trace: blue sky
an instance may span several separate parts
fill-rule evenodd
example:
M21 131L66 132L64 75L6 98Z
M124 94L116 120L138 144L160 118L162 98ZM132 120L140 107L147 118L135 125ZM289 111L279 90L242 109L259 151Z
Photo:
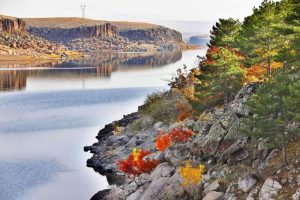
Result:
M157 20L215 20L219 18L225 18L230 17L242 19L251 13L254 6L258 6L262 0L180 0L127 0L0 0L0 14L21 17L45 17L68 16L80 17L81 15L80 4L86 4L86 14L87 18L114 20L132 20L130 21Z

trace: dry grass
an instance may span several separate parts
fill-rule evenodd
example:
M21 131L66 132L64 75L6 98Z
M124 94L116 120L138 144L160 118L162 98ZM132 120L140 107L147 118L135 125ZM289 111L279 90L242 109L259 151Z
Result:
M56 27L63 28L72 28L82 26L88 26L101 25L108 22L116 26L121 30L130 29L144 29L156 27L158 26L153 24L147 23L136 22L120 21L113 21L97 20L78 18L74 17L70 17L64 18L60 17L58 18L25 18L24 20L26 21L27 25L35 27L48 27L52 28Z
M0 15L0 20L1 18L12 19L16 19L16 17L8 16L4 15Z
M35 55L0 55L0 61L1 63L6 62L10 62L10 61L14 62L15 61L22 62L26 62L45 61L52 61L61 60L60 54L63 52L68 55L70 59L72 59L84 56L85 55L81 53L76 51L62 50L60 51L59 51L55 54L46 54L34 56Z

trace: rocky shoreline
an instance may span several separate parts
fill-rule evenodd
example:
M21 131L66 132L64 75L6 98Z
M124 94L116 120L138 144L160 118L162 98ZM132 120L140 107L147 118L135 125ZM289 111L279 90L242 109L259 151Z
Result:
M102 175L106 175L111 188L97 193L92 199L127 199L131 200L168 199L196 199L215 200L222 199L239 200L243 199L250 200L289 199L298 200L300 196L300 159L299 139L288 146L288 154L291 159L286 170L281 170L280 153L277 149L269 150L266 146L266 141L261 139L258 143L249 138L239 134L240 126L240 119L249 116L249 110L245 107L245 103L256 90L257 84L253 83L243 87L226 109L218 108L206 113L209 118L198 120L191 119L167 125L136 113L124 116L124 118L107 125L97 134L98 142L83 149L91 152L94 156L87 161L87 166L91 167ZM126 157L130 154L132 148L143 148L153 152L147 157L161 162L150 174L145 174L135 177L126 176L118 170L117 161ZM204 164L207 170L202 180L193 190L193 195L191 198L190 189L181 186L182 178L178 171L180 164L189 159L194 165ZM156 150L155 142L159 129L169 133L172 129L180 127L194 131L193 137L186 143L174 143L163 152ZM137 120L143 127L140 131L135 128ZM116 133L116 126L120 130Z

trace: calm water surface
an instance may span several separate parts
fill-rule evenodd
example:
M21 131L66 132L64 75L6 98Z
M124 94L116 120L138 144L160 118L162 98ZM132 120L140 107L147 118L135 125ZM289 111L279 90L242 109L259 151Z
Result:
M26 200L64 200L68 199L77 200L89 199L98 191L108 187L105 177L101 176L85 166L86 161L91 155L83 151L83 146L97 142L94 138L99 130L106 124L136 110L138 105L142 104L148 94L154 91L167 89L167 82L177 69L185 64L192 67L196 60L196 55L203 55L205 50L196 50L179 53L168 53L152 55L148 54L100 54L84 60L59 63L50 63L30 64L0 63L0 199L9 200L21 199Z

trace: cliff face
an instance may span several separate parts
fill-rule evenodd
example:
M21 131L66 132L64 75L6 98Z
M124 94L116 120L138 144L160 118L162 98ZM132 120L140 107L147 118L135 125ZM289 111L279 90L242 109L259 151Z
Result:
M182 40L182 36L180 32L163 27L158 27L160 28L143 29L129 30L123 30L119 32L120 35L124 37L134 41L137 40L145 40L149 41L166 40L172 40L177 42L181 42Z
M59 42L64 42L72 40L78 38L103 37L110 37L119 36L127 38L131 41L149 41L168 40L172 40L178 42L182 42L182 36L180 32L163 27L144 29L119 30L116 26L114 26L109 23L106 23L102 25L88 26L84 26L73 28L60 28L38 27L32 27L28 28L28 31L37 36L45 38L52 41Z
M55 23L49 25L45 22L37 23L46 19L37 19L28 21L29 25L28 31L34 35L57 43L61 43L69 49L73 50L77 50L85 52L110 51L126 52L165 51L174 51L179 49L186 48L185 44L182 40L182 35L177 31L165 27L149 24L148 25L130 22L115 22L93 21L94 25L91 24L81 19L79 24L71 21L66 20L60 18L56 26ZM55 19L47 19L50 22Z
M29 56L36 57L43 56L47 54L53 54L60 50L64 49L60 46L52 43L44 39L36 37L28 32L26 30L26 23L23 19L3 16L0 16L0 56Z
M0 18L0 31L3 31L11 33L17 31L24 32L26 29L25 21L21 19L17 18L13 19L14 18Z
M29 27L28 30L31 33L35 35L49 40L55 42L67 42L74 39L79 38L101 37L112 37L116 35L117 33L117 28L109 23L106 23L102 25L88 26L84 26L73 28L59 28L37 27Z

